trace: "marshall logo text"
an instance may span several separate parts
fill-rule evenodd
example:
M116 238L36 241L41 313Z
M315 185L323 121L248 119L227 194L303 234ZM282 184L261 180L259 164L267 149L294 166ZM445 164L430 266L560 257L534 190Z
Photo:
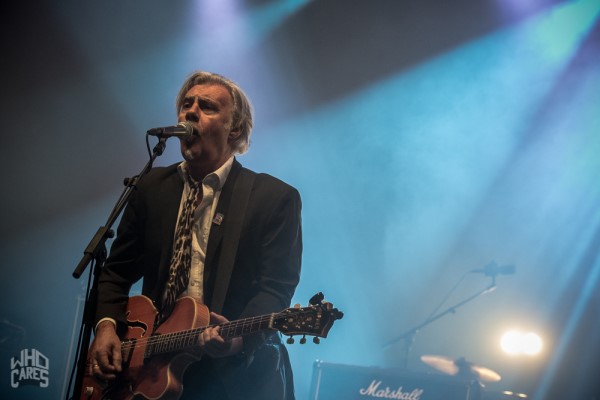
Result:
M360 389L359 392L362 396L368 396L378 398L392 399L405 400L420 400L421 396L425 389L416 388L410 392L402 392L402 386L395 390L393 390L386 386L385 388L380 388L382 381L380 380L373 380L369 386L369 387Z
M43 388L48 387L49 381L49 359L36 349L22 349L19 358L13 357L11 359L11 385L13 388L17 388L21 385L38 385Z

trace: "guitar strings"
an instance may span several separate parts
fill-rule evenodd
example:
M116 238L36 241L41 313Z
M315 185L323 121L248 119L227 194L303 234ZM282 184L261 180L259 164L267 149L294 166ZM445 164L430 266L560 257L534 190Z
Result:
M148 347L146 351L151 350L149 355L166 353L183 348L193 347L197 342L197 335L210 327L221 327L220 334L226 339L252 333L260 329L252 329L255 324L259 328L268 328L268 325L263 327L263 324L271 321L286 315L286 311L282 312L252 317L220 324L215 324L176 332L153 335L147 337L129 339L122 342L122 354L123 354L141 347ZM293 314L312 314L312 307L309 307L310 310L304 309L299 309ZM237 332L241 326L241 332Z
M241 335L231 335L234 336L241 336L246 333L251 333L252 329L247 332L243 332L246 327L258 324L259 326L266 322L270 321L272 317L274 318L279 314L273 314L249 318L242 320L228 322L221 324L216 324L170 333L154 335L144 338L126 340L122 342L122 352L126 352L137 348L149 345L154 346L154 348L162 349L166 346L179 344L186 340L197 338L197 335L210 327L221 326L220 332L225 338L229 338L231 333L235 333L240 326L242 329ZM186 343L190 348L195 342L193 343ZM168 351L154 351L154 353L166 352Z

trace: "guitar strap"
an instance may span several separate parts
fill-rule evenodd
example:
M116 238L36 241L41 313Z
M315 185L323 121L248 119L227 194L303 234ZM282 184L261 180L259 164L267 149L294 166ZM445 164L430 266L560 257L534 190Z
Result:
M236 256L242 227L248 202L255 177L255 173L243 167L238 174L233 190L232 197L226 215L227 221L225 225L217 270L216 269L215 288L212 298L211 305L211 311L221 314L222 310L229 285L231 274Z

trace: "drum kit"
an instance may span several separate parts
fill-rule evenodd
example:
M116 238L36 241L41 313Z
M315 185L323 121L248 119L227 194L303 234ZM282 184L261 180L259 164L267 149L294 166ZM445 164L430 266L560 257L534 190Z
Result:
M496 382L501 380L501 376L497 372L485 367L476 365L468 361L463 357L456 359L456 360L446 357L434 355L421 355L421 361L435 369L447 375L456 376L460 378L473 379L483 382Z
M497 382L502 379L499 373L489 368L478 365L468 361L463 357L454 359L438 355L422 355L420 358L422 362L440 372L444 375L448 375L457 378L457 380L474 383L481 389L485 389L484 383L491 382ZM456 312L456 309L482 296L495 290L496 286L496 276L502 274L512 274L516 271L514 266L499 266L494 260L482 269L471 270L470 272L484 272L486 276L492 277L492 281L489 285L461 301L447 308L443 311L431 314L426 320L404 332L385 344L384 347L388 347L401 340L404 340L405 344L404 367L407 368L408 358L416 334L431 323L451 313ZM527 398L527 395L510 391L506 391L498 392L501 396L490 397L493 392L486 390L482 390L477 398L486 399Z
M501 376L495 371L486 367L477 365L468 361L463 357L455 359L437 355L422 355L420 358L422 362L443 374L453 376L459 379L478 382L481 388L481 393L477 394L475 398L487 400L524 399L528 397L526 394L509 391L493 391L485 390L484 382L497 382L501 380Z

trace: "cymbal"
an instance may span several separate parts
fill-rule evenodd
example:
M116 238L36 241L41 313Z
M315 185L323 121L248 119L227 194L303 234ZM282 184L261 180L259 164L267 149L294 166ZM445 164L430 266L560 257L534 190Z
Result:
M501 377L498 373L488 368L476 365L466 361L464 357L454 360L446 357L433 355L423 355L419 358L426 364L448 375L465 377L476 378L482 381L493 382L500 381Z

